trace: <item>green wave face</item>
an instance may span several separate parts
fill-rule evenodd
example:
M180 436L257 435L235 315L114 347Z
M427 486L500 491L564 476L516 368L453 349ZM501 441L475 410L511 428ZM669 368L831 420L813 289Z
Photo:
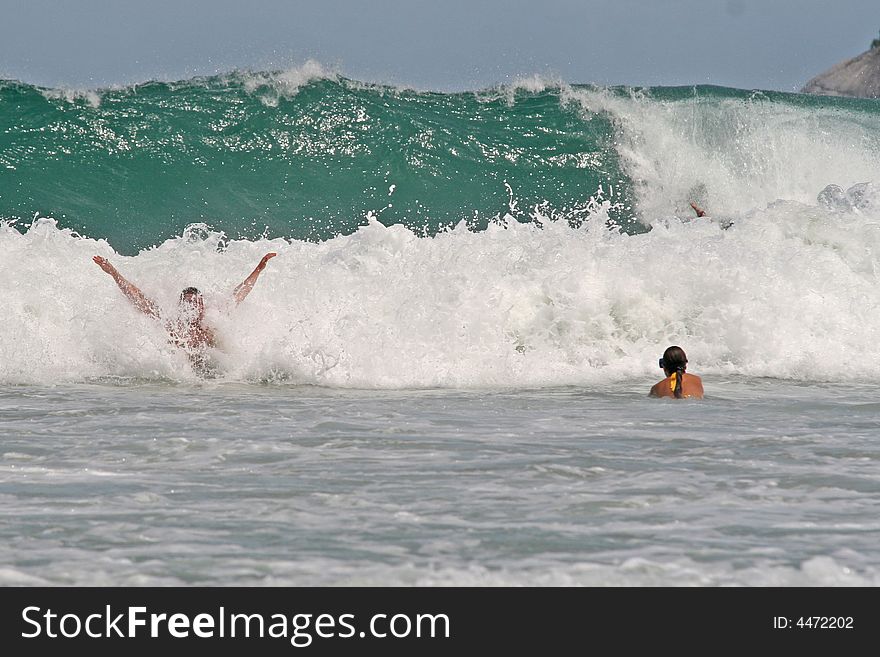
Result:
M0 217L28 221L36 215L50 216L83 235L107 239L118 252L131 254L180 234L187 225L202 221L232 238L275 237L320 240L355 231L370 211L387 225L398 223L431 233L462 220L479 229L491 218L508 213L523 218L534 205L574 214L602 187L623 195L627 182L618 164L611 118L603 115L587 115L579 104L563 100L560 87L534 91L507 89L481 93L441 94L368 86L341 79L318 79L288 90L269 74L235 74L174 84L154 83L96 94L66 95L15 82L0 83ZM634 226L622 205L614 214L619 223Z

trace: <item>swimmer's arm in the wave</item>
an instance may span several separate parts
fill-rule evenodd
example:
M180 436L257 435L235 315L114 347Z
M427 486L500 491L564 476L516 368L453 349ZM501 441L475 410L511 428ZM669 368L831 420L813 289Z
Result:
M713 220L719 225L722 230L726 230L733 226L734 222L729 219L721 219L717 218ZM696 213L698 217L706 217L706 211L694 202L690 202L690 205ZM709 218L710 222L714 219Z
M240 304L252 290L260 274L266 266L268 260L276 256L276 252L270 252L265 255L258 264L250 275L240 284L236 287L233 293L236 305Z
M147 297L133 284L122 276L118 271L107 259L97 255L92 258L99 267L113 278L119 288L134 306L143 313L158 319L159 313L157 305Z
M705 211L694 202L690 202L690 205L696 213L698 218L699 217L704 217L706 213Z

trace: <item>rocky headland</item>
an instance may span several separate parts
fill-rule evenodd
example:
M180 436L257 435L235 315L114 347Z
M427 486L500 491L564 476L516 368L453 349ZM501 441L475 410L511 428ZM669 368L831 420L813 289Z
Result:
M869 50L855 57L839 63L833 67L810 80L802 89L802 93L867 98L880 98L880 39L876 39Z

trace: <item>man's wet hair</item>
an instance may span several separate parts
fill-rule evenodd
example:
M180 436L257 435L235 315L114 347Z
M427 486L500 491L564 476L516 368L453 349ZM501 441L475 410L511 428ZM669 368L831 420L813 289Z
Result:
M195 287L188 287L183 289L181 293L179 298L179 302L182 303L186 300L186 301L191 302L195 299L188 299L188 297L193 297L197 298L201 297L200 291Z

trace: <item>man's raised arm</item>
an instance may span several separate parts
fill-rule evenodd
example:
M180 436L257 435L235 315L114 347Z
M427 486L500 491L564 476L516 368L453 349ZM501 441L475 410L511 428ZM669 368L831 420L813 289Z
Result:
M146 314L158 318L159 316L158 309L155 303L149 299L133 284L123 277L113 265L103 257L95 255L92 260L103 270L111 275L120 289L136 308Z
M240 304L246 297L250 293L260 274L266 266L268 260L276 256L276 252L270 252L264 256L250 275L240 284L236 287L233 293L236 304Z

